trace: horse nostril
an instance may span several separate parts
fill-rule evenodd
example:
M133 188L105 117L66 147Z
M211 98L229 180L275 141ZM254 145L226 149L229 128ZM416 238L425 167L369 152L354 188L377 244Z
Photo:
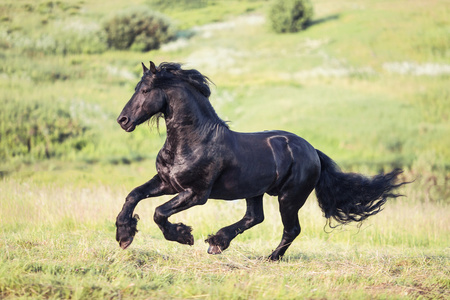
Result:
M119 124L123 124L123 125L127 124L129 120L126 116L121 116L123 117L119 117L117 121L118 121Z

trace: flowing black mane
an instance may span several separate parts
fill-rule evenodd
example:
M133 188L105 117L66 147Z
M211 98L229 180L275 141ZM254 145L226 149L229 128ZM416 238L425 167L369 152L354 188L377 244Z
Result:
M165 62L160 64L156 69L163 74L168 73L172 74L176 78L180 80L184 81L188 83L194 87L203 95L208 98L211 94L209 84L213 82L207 77L203 75L198 71L194 69L185 70L181 68L181 64ZM157 80L154 85L161 84L165 84L161 81ZM167 78L163 75L161 79L167 80Z
M229 128L228 124L219 117L212 106L209 100L209 96L211 95L211 91L209 85L212 81L208 77L203 75L198 71L194 69L182 69L182 64L177 63L162 62L156 69L157 73L161 74L153 79L153 87L169 87L179 81L185 82L194 87L199 93L205 97L205 102L209 109L214 115L215 122L227 128ZM158 126L159 120L164 114L157 114L151 119L155 120ZM150 69L147 74L151 74Z

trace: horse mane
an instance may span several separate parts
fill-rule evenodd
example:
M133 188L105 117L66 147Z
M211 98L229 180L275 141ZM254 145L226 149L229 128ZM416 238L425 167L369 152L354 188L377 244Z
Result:
M184 81L192 86L201 94L206 97L205 101L209 104L210 108L213 112L217 123L229 129L227 122L223 121L216 113L209 101L209 96L211 95L211 91L209 85L212 81L208 77L203 75L198 71L194 69L182 69L182 65L178 63L168 62L163 62L157 67L157 71L161 73L161 77L157 76L155 79L154 84L158 86L170 85L174 83L174 80ZM160 114L155 116L157 125L159 128L159 119L163 116ZM166 72L172 75L165 75Z
M163 62L157 67L158 71L163 72L165 71L170 73L179 79L188 83L194 87L203 95L208 98L211 94L209 84L213 82L207 77L203 75L198 71L194 69L185 70L181 68L181 64L177 63Z

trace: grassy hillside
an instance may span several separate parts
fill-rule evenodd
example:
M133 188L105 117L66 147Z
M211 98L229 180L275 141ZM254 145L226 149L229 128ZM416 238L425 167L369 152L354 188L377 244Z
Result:
M50 156L67 161L103 161L110 162L152 158L163 140L157 133L149 133L145 125L132 135L122 133L115 123L115 117L129 97L140 75L140 61L177 61L199 70L214 81L215 87L211 100L222 117L230 121L233 129L243 131L285 129L297 133L347 166L366 165L377 168L395 165L413 169L426 156L436 157L430 162L432 169L447 169L450 163L449 126L449 90L448 86L449 66L448 7L439 1L413 2L404 7L401 0L393 3L372 1L359 5L344 1L339 7L328 1L316 1L314 25L302 33L278 35L272 32L264 20L267 1L238 1L225 10L221 1L201 2L197 5L184 2L172 9L162 1L142 2L169 15L179 27L181 36L193 36L188 39L183 38L150 53L108 51L97 44L101 42L101 24L105 17L131 4L113 0L107 12L94 2L73 2L13 2L2 4L2 55L6 63L2 67L2 139L2 169L9 171L22 163L41 161ZM59 111L48 113L55 106L68 117L62 120L75 128L66 141L59 136L25 138L21 136L8 141L7 134L29 127L23 135L34 133L33 126L38 128L45 114L55 116ZM221 22L202 26L211 20ZM28 110L35 110L32 115L24 114ZM17 146L23 147L22 151L14 151Z
M300 33L279 35L272 32L265 18L269 1L259 0L233 1L142 0L101 2L77 0L55 1L4 0L0 5L0 167L0 298L145 299L149 298L310 299L445 299L450 297L450 271L448 247L450 240L448 209L450 198L450 62L450 7L445 0L413 1L349 1L313 0L315 14L312 26ZM140 62L167 61L183 62L186 68L195 68L213 81L211 101L218 113L235 131L288 130L300 135L334 159L346 170L369 174L399 166L405 169L404 179L416 181L400 190L407 196L387 204L384 211L365 222L361 228L347 226L328 233L323 230L325 221L313 195L299 213L303 232L289 249L284 261L272 265L264 260L279 241L282 231L277 202L273 197L265 198L265 222L237 238L222 256L208 256L202 239L240 218L245 212L244 201L226 202L214 201L174 216L171 220L193 225L196 245L188 247L166 241L152 219L154 208L169 199L165 197L143 201L136 210L141 217L135 242L127 251L119 250L114 238L114 220L128 192L154 175L154 158L165 139L164 123L159 132L153 125L143 124L131 134L124 132L116 122L116 118L131 95L142 73ZM151 52L115 51L107 48L102 25L107 17L132 6L147 6L169 16L178 29L177 39Z

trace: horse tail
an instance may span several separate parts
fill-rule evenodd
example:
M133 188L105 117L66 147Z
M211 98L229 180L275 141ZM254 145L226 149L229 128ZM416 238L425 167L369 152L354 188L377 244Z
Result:
M389 173L385 174L381 173L371 178L355 173L346 173L342 172L335 162L330 158L320 151L316 150L320 159L321 165L321 174L315 189L319 204L327 219L332 218L342 224L346 224L352 221L360 222L373 215L381 211L388 198L395 198L401 195L392 192L394 190L407 182L396 184L397 178L403 171L400 169L396 169ZM329 224L330 227L336 227Z

